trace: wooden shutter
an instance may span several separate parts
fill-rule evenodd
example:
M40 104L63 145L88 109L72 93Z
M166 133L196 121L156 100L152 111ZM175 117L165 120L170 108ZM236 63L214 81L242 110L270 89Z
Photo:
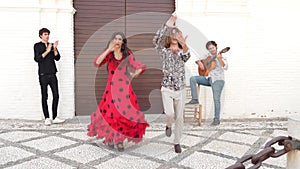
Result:
M113 32L118 31L124 31L128 39L128 46L133 51L136 58L141 62L146 65L148 69L139 77L132 81L133 88L138 98L138 102L142 111L149 113L162 113L162 109L161 96L159 91L161 79L161 62L153 47L152 40L155 32L167 19L167 14L171 14L174 10L174 1L168 0L153 0L142 2L135 0L115 0L111 1L99 0L75 0L74 6L77 11L75 15L74 25L75 29L75 98L76 115L87 115L96 110L98 104L103 94L107 80L107 75L106 66L103 66L98 69L93 66L94 59L106 46ZM158 18L156 12L162 12L162 17ZM145 13L148 18L145 23ZM142 17L136 17L139 13ZM138 31L142 33L134 34ZM148 31L143 32L144 28ZM155 12L152 14L147 12Z
M128 37L128 45L134 52L136 58L141 62L147 66L147 70L138 78L133 80L132 83L133 88L138 98L138 102L140 106L142 111L153 114L162 113L163 109L161 95L160 91L162 75L161 67L162 67L161 61L160 57L155 50L153 45L152 40L156 32L169 17L174 10L174 1L170 0L152 0L144 1L134 0L126 1L126 13L128 17L126 17L126 33ZM135 36L129 36L133 34Z

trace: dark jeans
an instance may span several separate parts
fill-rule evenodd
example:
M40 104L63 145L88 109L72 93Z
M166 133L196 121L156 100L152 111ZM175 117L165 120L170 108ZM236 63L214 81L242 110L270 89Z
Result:
M59 98L58 87L58 82L57 78L55 74L50 74L46 75L41 75L39 76L39 80L41 88L42 100L42 105L43 111L45 118L49 118L48 103L47 105L48 95L48 85L49 85L52 91L53 96L52 109L53 117L51 118L55 119L57 115L57 111Z

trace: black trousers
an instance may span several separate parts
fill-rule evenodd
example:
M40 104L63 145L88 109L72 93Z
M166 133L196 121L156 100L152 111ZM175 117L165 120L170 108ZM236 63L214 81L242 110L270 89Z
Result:
M52 109L53 116L52 117L54 120L57 116L57 113L59 97L58 86L58 82L57 78L55 74L48 74L44 75L40 75L39 77L39 80L41 88L42 100L42 105L43 111L45 118L49 118L48 103L47 105L48 95L48 85L49 85L52 91L53 96Z

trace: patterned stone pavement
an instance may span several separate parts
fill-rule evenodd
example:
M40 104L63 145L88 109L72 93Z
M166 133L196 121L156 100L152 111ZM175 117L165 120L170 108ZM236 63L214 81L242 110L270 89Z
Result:
M198 126L189 118L185 123L182 144L183 152L180 154L175 154L172 142L174 137L166 137L164 133L165 126L164 121L164 115L146 115L147 121L152 125L148 128L143 141L137 144L129 143L125 143L125 152L119 152L116 150L110 150L99 140L86 136L86 127L89 122L89 117L78 117L68 120L64 124L44 126L42 121L6 120L0 120L0 168L11 169L27 169L31 168L46 169L66 169L70 168L87 169L111 169L115 168L150 169L156 168L161 169L179 169L183 168L192 169L218 169L225 168L235 163L236 159L248 154L254 154L263 149L265 143L274 137L279 136L287 136L287 119L223 120L220 126L214 127L210 126L210 121L205 121L203 126ZM266 160L261 168L266 169L281 169L285 168L286 162L286 154L278 158L270 158Z

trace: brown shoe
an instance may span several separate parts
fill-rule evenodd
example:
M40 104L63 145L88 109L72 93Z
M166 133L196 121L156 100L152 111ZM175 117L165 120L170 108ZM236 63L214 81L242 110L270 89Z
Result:
M174 147L176 153L181 153L182 152L180 144L175 144Z

